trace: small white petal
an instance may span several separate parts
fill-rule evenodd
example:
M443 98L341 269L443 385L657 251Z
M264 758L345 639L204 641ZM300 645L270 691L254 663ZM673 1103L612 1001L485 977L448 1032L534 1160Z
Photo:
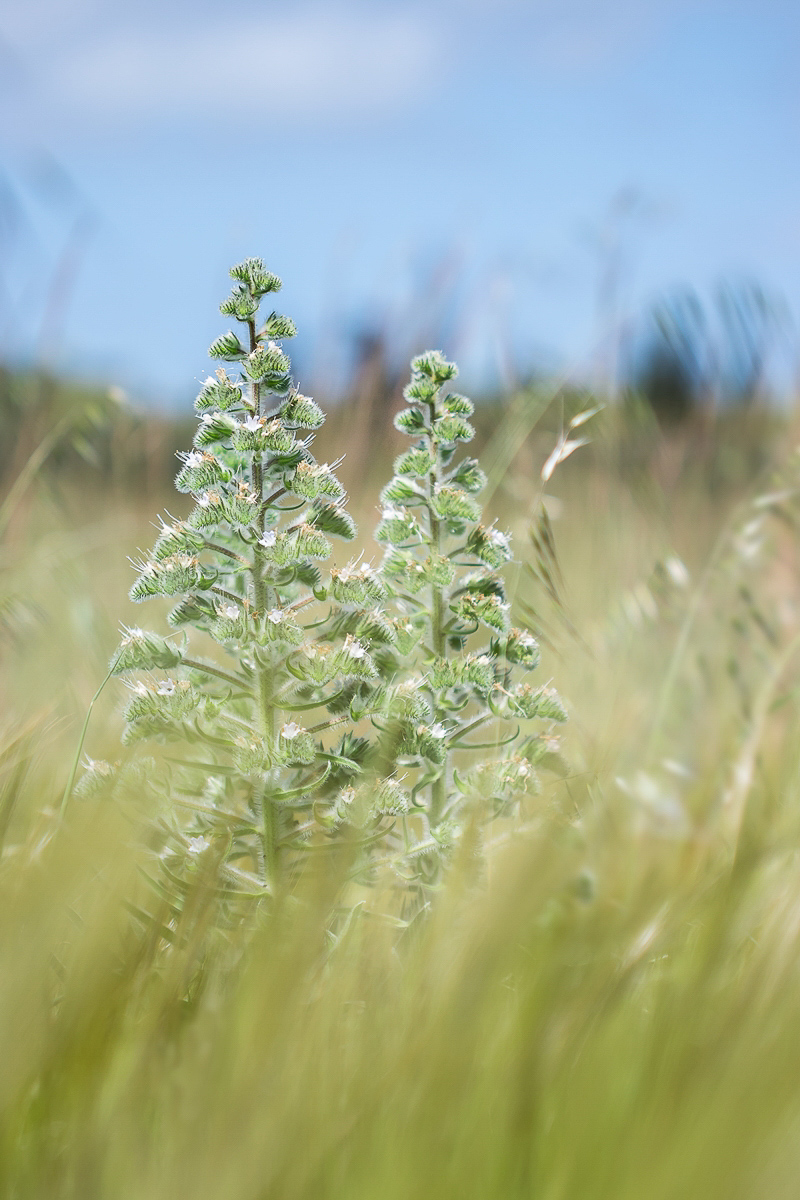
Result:
M349 635L346 639L344 649L349 656L355 659L363 659L366 655L366 650L359 642Z

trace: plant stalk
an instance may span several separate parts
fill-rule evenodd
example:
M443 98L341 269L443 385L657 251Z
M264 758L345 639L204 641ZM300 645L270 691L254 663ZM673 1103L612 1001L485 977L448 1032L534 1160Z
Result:
M262 841L265 882L274 889L279 875L278 812L272 799L269 776L262 786L260 802L262 825ZM258 665L258 694L260 722L263 736L270 750L274 745L276 728L276 714L273 701L273 672L270 665ZM257 547L252 569L254 606L256 612L263 615L270 603L270 590L263 576L262 557ZM263 533L268 504L264 503L263 473L260 452L255 451L251 461L251 482L258 499L260 528ZM261 399L259 383L253 381L251 385L252 408L256 416L261 416ZM257 348L255 321L251 319L248 323L250 347L251 352Z
M432 557L437 560L441 553L441 522L434 509L435 489L440 477L440 458L438 441L433 434L433 422L435 414L435 398L429 402L429 414L430 430L428 436L429 449L434 457L434 463L428 476L428 507ZM440 585L432 583L431 638L434 652L437 657L447 657L447 645L443 622L445 607L444 589ZM431 785L430 826L435 827L439 822L447 799L448 751L445 747L445 755L440 772ZM438 721L440 712L434 707L434 722Z

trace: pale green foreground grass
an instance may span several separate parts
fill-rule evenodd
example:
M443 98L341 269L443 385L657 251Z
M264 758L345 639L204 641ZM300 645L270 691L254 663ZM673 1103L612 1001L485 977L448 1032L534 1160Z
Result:
M202 892L170 950L132 932L126 901L141 898L128 827L113 814L83 810L56 840L15 853L4 864L0 899L0 1028L3 1195L26 1197L495 1197L793 1197L800 1163L800 898L796 817L756 820L744 854L733 864L720 847L631 836L620 809L594 807L578 825L550 805L535 834L494 861L489 892L474 893L453 883L432 920L402 938L379 921L358 921L330 956L322 930L329 891L321 881L254 931L230 940L213 931ZM593 896L584 873L588 859L597 873Z
M232 934L215 928L211 863L171 941L137 931L130 909L148 901L137 815L75 801L62 824L54 815L82 711L105 669L118 616L127 620L125 552L149 539L144 520L133 511L96 512L86 524L60 523L55 507L35 510L29 552L6 562L37 600L5 650L0 768L0 1194L21 1198L361 1200L419 1197L653 1200L692 1197L726 1200L796 1197L800 1157L800 719L797 698L797 537L779 520L764 528L764 545L752 555L742 533L769 479L742 496L731 518L699 489L675 492L670 505L642 502L609 471L582 472L578 463L554 489L566 503L556 527L568 613L558 613L521 575L516 598L535 600L554 639L544 667L571 703L567 779L547 779L524 834L501 830L481 880L467 852L428 917L403 933L375 917L355 920L333 948L325 929L338 878L331 869L310 874L296 896ZM99 706L86 749L111 754L119 728L110 692ZM659 592L657 564L674 551L690 564L692 580ZM522 462L507 483L520 536L530 472ZM716 565L702 578L716 540Z

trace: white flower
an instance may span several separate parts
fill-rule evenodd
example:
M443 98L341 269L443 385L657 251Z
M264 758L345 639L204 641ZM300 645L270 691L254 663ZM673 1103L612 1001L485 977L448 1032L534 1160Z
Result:
M259 540L257 544L265 548L272 548L276 544L277 536L276 532L273 529L265 532Z
M211 505L210 494L207 492L202 495L198 497L197 502L198 506L204 509L208 508Z
M222 605L220 609L220 615L229 620L234 621L238 619L239 615L239 608L234 604L229 604L225 605Z
M192 855L198 855L208 848L209 844L208 840L202 836L197 836L187 838L188 846L188 852Z
M347 635L344 646L345 652L351 657L355 659L363 659L366 655L366 649L355 639L351 635Z
M202 424L211 425L215 422L217 414L215 413L207 413L203 413L201 420Z
M492 546L500 548L507 552L510 549L508 536L495 528L490 528L487 533L488 540Z
M159 684L157 688L157 694L163 696L170 696L174 694L175 690L175 681L168 679Z
M126 646L143 638L144 634L142 629L137 627L131 627L126 629L125 636L122 638L121 645Z
M203 464L204 458L203 454L197 450L193 450L186 455L185 462L185 467L194 468L201 466Z
M374 572L369 564L360 564L361 555L357 560L352 560L339 570L333 569L332 574L336 576L341 582L348 582L353 578L364 581L373 577Z
M203 381L203 386L206 387L215 386L217 383L217 379L210 375Z
M272 624L277 625L283 621L284 617L284 613L282 609L278 608L274 608L268 612L267 617Z
M139 696L149 696L149 690L145 683L139 680L136 684L132 685L132 691Z
M257 416L253 414L247 416L241 424L245 430L253 432L260 430L262 425L262 420Z
M438 722L429 729L430 736L436 739L444 739L447 735L447 731L441 723Z
M281 735L284 739L291 740L297 737L303 731L302 727L293 721L283 725L281 729Z
M405 515L404 511L392 503L385 504L381 511L381 518L384 520L391 520L404 519Z
M526 649L532 648L536 646L535 638L527 631L524 631L519 634L518 641L519 645Z
M281 347L273 340L269 340L266 347L269 352L282 353Z

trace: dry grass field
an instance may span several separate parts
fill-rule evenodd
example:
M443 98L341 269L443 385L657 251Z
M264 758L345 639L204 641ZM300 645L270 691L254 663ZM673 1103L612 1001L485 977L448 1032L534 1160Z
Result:
M153 421L105 430L96 466L65 449L36 467L3 512L0 570L0 1194L22 1200L167 1200L366 1200L404 1197L563 1200L794 1200L800 1166L800 463L794 418L753 412L668 431L608 409L586 424L590 439L543 486L539 475L571 403L526 393L477 414L494 511L514 532L513 603L542 639L544 677L552 677L569 708L560 771L547 774L523 821L497 825L483 866L465 843L428 910L403 930L381 918L380 886L334 931L329 920L342 866L309 870L293 893L232 923L218 919L212 866L202 869L177 921L154 908L145 873L151 812L74 797L58 811L87 707L106 671L120 622L134 620L127 556L150 542L157 509L181 510L169 481L171 448L184 434ZM380 460L343 466L366 555L374 555L375 477L387 477L393 448L387 439ZM121 730L119 685L111 682L94 707L85 745L88 755L114 758ZM318 458L334 457L348 415L339 413L319 436ZM2 477L7 496L39 443L35 432Z

